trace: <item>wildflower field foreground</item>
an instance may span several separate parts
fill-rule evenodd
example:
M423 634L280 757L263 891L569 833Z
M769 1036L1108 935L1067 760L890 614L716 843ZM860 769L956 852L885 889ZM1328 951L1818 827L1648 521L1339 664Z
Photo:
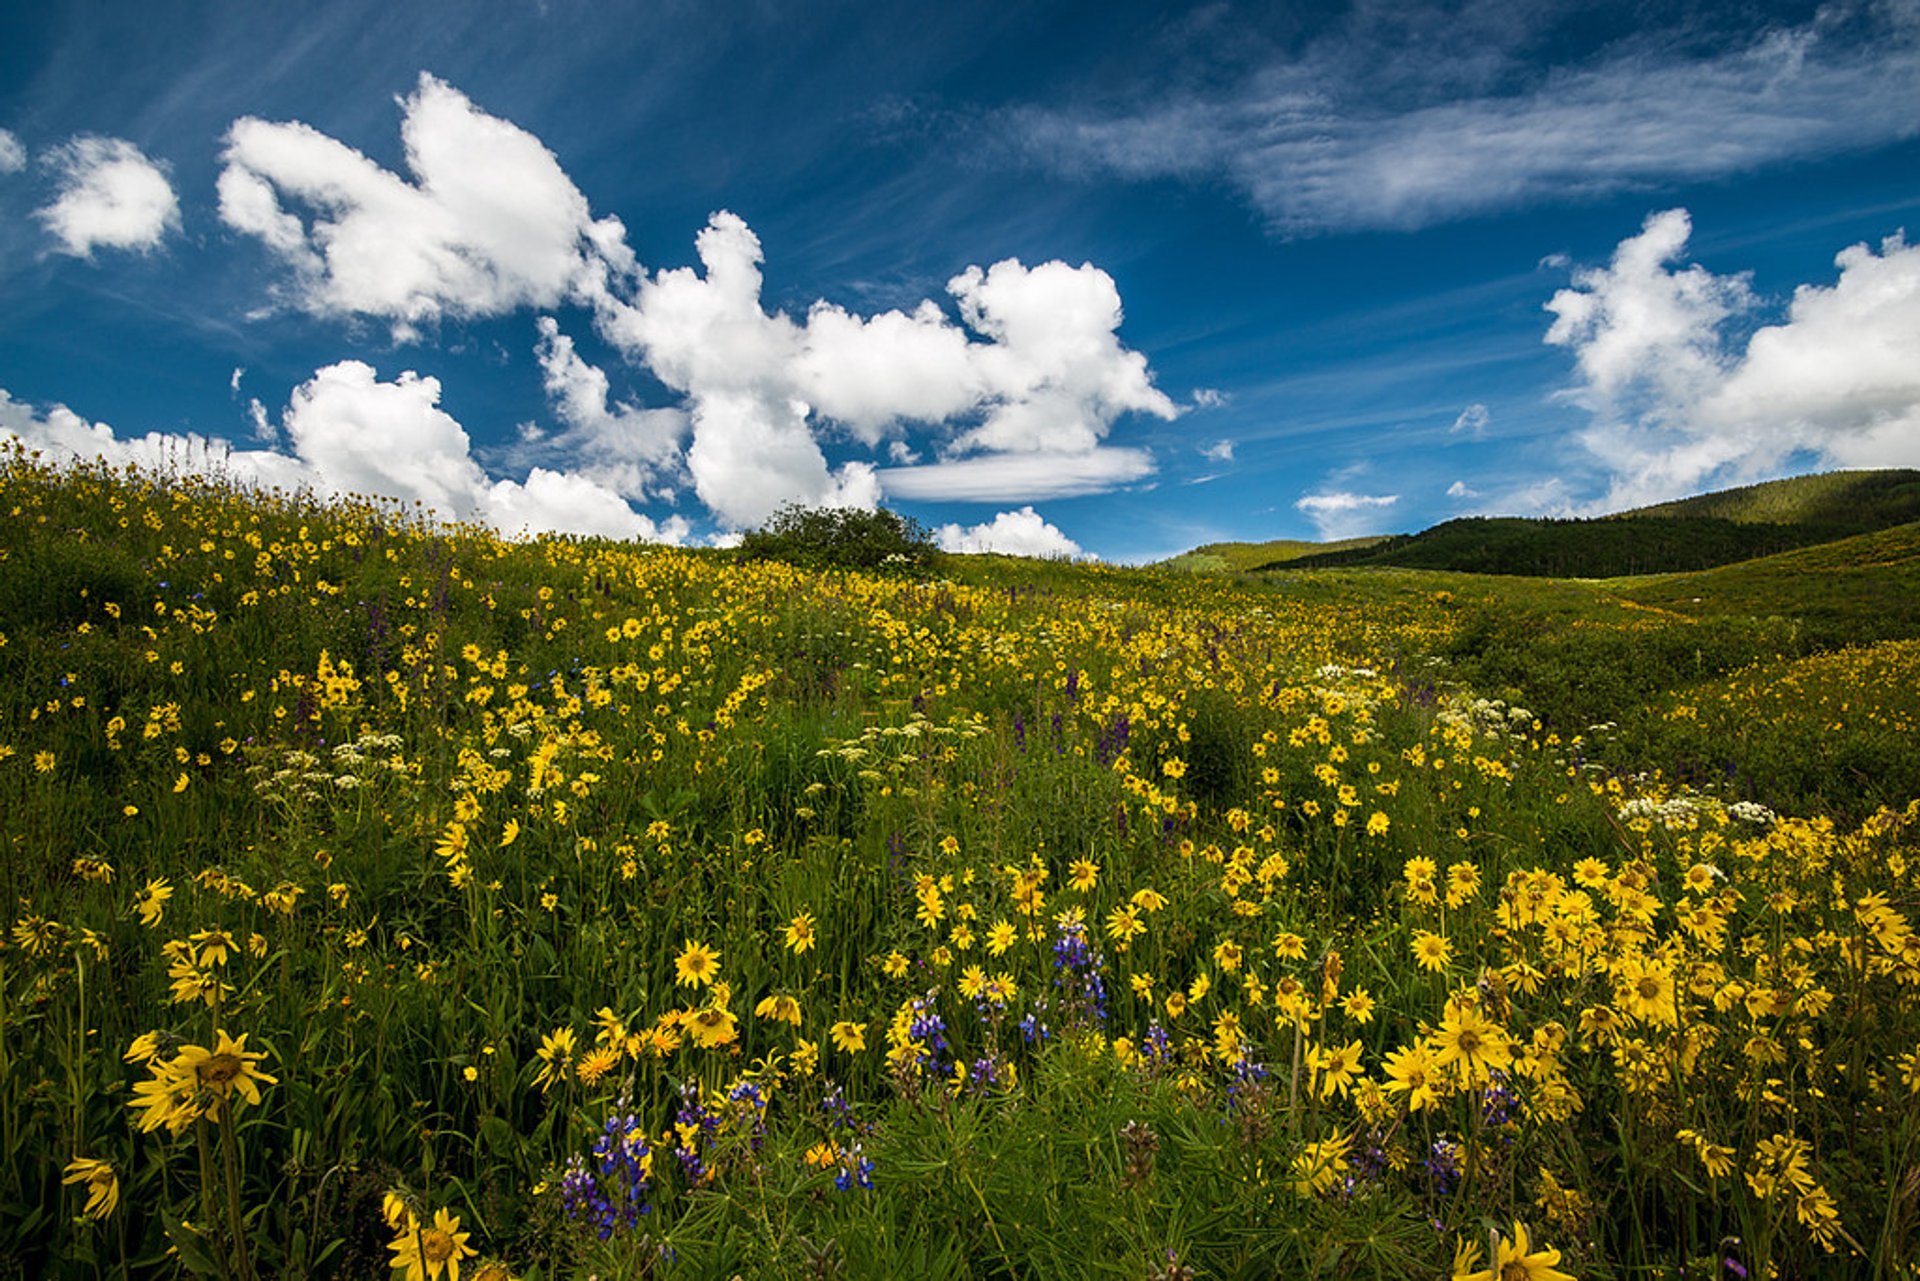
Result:
M1912 763L1920 648L1910 637L1800 652L1757 621L1741 658L1724 625L1660 615L1662 645L1702 669L1591 725L1534 711L1524 669L1477 693L1460 676L1493 656L1485 613L1531 587L1400 571L1327 571L1267 582L988 559L945 560L930 578L811 572L719 553L560 540L513 543L376 506L247 493L202 480L52 468L17 454L0 470L0 873L11 909L0 976L0 1277L678 1277L1888 1277L1920 1275L1920 803L1883 792ZM1650 614L1592 590L1567 626L1634 648Z

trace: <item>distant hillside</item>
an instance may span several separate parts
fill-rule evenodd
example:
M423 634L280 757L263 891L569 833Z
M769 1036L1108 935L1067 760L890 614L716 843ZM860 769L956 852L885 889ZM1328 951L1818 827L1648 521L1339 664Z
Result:
M1615 593L1627 600L1697 618L1738 616L1794 618L1802 626L1805 641L1814 646L1920 636L1920 521L1756 560L1614 586Z
M1322 543L1303 540L1275 540L1257 543L1227 542L1207 544L1157 564L1156 568L1193 572L1246 572L1289 562L1305 556L1367 548L1386 540L1384 536L1370 536Z
M1445 522L1416 535L1390 537L1370 547L1317 553L1293 558L1285 568L1302 569L1364 565L1526 576L1597 578L1699 571L1822 544L1920 520L1920 470L1818 474L1725 491L1590 520L1549 520L1518 518L1467 518Z
M1611 519L1642 517L1722 519L1745 524L1798 524L1855 528L1862 532L1920 520L1920 471L1909 469L1870 471L1842 471L1790 478L1716 492L1620 513Z

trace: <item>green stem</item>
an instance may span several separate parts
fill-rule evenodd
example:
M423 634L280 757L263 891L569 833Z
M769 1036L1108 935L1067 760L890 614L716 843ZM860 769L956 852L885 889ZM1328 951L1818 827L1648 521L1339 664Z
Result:
M254 1275L247 1247L241 1192L241 1175L237 1139L229 1100L220 1104L219 1120L226 1192L228 1224L233 1255L239 1276L244 1281L252 1281Z

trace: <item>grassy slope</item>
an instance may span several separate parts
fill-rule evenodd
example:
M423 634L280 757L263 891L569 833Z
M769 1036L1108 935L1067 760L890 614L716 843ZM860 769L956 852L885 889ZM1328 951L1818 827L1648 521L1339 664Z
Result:
M1391 538L1374 547L1326 550L1298 558L1295 563L1312 569L1341 565L1383 565L1494 574L1596 578L1703 570L1920 520L1920 471L1890 471L1825 473L1730 490L1592 520L1573 521L1514 518L1466 518L1445 522L1413 536Z
M1711 518L1743 523L1790 523L1857 527L1895 524L1920 519L1920 471L1906 469L1870 471L1843 471L1789 478L1712 493L1620 513L1622 517Z
M1739 616L1792 618L1799 621L1816 647L1920 635L1920 521L1796 551L1695 573L1665 575L1614 585L1614 590L1628 600L1698 618Z
M1303 540L1273 540L1262 542L1225 542L1206 544L1158 564L1154 568L1194 572L1247 572L1295 560L1300 557L1369 547L1384 541L1384 536L1370 536L1322 543Z
M1920 756L1909 750L1899 728L1920 718L1920 522L1701 572L1592 582L1379 569L1322 570L1279 577L1351 583L1376 578L1450 594L1459 623L1445 651L1446 675L1534 710L1564 732L1576 733L1601 722L1621 725L1617 739L1598 750L1623 770L1659 765L1693 781L1723 780L1743 795L1786 809L1824 808L1852 815L1920 791Z

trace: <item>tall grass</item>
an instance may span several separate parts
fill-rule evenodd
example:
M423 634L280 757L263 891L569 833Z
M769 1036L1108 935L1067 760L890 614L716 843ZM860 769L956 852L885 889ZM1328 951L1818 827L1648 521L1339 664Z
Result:
M1459 607L1422 578L1316 578L1294 589L1090 567L954 561L921 580L735 562L724 554L559 539L516 544L381 508L13 459L0 480L0 784L14 920L0 962L0 1233L17 1276L431 1274L458 1258L464 1275L1245 1276L1472 1272L1528 1236L1579 1277L1646 1276L1737 1264L1759 1275L1900 1275L1915 1262L1917 808L1896 805L1844 827L1596 763L1597 740L1447 682ZM1781 697L1844 721L1886 702L1862 668L1855 703Z

